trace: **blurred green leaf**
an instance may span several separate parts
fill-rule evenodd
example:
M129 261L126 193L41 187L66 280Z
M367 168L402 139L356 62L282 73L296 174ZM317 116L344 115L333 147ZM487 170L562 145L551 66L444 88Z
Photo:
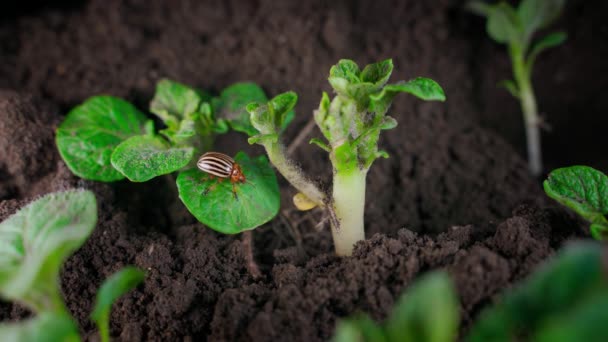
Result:
M546 49L558 46L562 44L566 40L567 36L565 32L554 32L542 38L537 42L533 45L527 58L527 62L526 62L528 70L532 70L533 65L537 55Z
M192 147L173 147L160 136L141 135L132 137L126 140L116 147L112 156L112 164L116 169L127 177L130 181L137 182L144 182L158 176L171 173L181 169L189 164L193 156L194 150Z
M119 98L108 96L96 96L89 99L69 112L65 119L58 128L56 134L56 143L61 156L70 170L79 177L92 180L107 182L119 180L125 177L112 167L111 163L111 156L115 147L128 138L136 135L145 134L146 117L131 104Z
M261 103L266 103L268 99L265 93L257 84L250 82L240 82L232 85L224 89L221 93L219 97L214 99L213 104L214 110L218 119L226 120L232 129L246 134L251 137L259 132L251 124L249 114L246 109L247 104L254 102Z
M189 114L193 113L197 111L203 99L202 93L188 86L168 79L162 79L157 83L155 95L150 104L150 111L155 114L169 126L171 121L176 120L178 122Z
M530 37L538 30L545 28L560 16L565 4L565 0L522 0L519 5L517 10L517 14L522 25L525 37Z
M35 317L19 322L4 323L0 324L0 334L3 342L75 342L80 341L77 327L73 320L66 314L42 313Z
M522 25L516 12L507 2L502 2L492 7L487 22L486 29L491 38L500 43L507 44L516 44L521 45L524 43L523 38Z
M181 172L177 179L177 184L180 198L187 208L199 221L213 229L225 234L234 234L255 228L269 221L278 213L280 202L279 186L274 172L265 156L251 159L243 152L239 152L234 159L240 166L247 181L243 183L237 183L233 185L229 179L211 178L209 174L197 169Z
M25 304L36 312L63 312L64 307L59 288L59 272L65 260L81 246L89 236L95 226L97 219L97 206L93 192L80 190L71 190L63 192L49 194L27 205L0 224L0 293L4 299L18 301Z
M352 319L342 320L338 323L334 337L332 338L332 342L388 342L386 337L382 328L375 323L368 315L361 315Z
M428 78L419 77L409 81L403 81L393 84L386 85L380 93L371 96L370 111L383 114L387 112L395 96L401 92L408 93L424 100L431 101L445 101L446 98L443 90L439 84L433 80Z

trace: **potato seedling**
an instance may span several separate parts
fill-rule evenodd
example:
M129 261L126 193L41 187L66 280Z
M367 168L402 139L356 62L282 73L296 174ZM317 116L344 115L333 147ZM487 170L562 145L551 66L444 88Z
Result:
M519 99L524 117L529 165L530 170L533 175L538 176L542 173L542 157L539 127L541 124L531 80L533 66L538 54L546 49L560 45L565 41L567 35L563 32L557 32L549 34L533 43L533 36L537 31L545 28L558 18L565 4L565 0L523 0L516 9L504 1L492 5L479 1L469 2L469 8L474 12L487 18L487 24L486 28L488 35L498 43L507 45L512 65L514 80L506 80L501 83L513 96Z
M338 322L333 342L395 342L406 341L429 342L440 342L455 341L457 336L459 319L458 300L451 281L446 273L437 271L426 275L417 280L397 301L387 321L381 325L374 322L369 316L363 314Z
M86 241L96 224L97 218L97 204L94 196L90 191L73 190L44 196L26 206L0 224L0 296L4 299L18 302L32 310L37 316L22 322L0 324L0 335L4 340L17 341L79 341L78 330L61 297L59 274L62 266L68 257L78 249ZM112 303L122 295L134 288L143 281L144 273L133 267L126 267L113 275L104 282L98 292L92 318L97 324L103 342L109 341L109 316Z
M249 138L249 143L257 143L264 146L271 162L277 169L302 195L296 198L300 208L309 208L315 205L327 209L329 214L336 253L343 256L352 254L353 247L356 242L364 239L364 212L366 181L367 172L374 161L380 157L389 157L386 152L378 149L378 142L381 131L394 128L397 124L395 119L386 114L395 96L402 92L411 94L424 100L445 100L444 92L435 81L425 78L418 78L408 81L386 84L394 67L391 59L368 65L362 71L356 63L350 60L342 60L330 69L329 81L336 94L331 100L327 93L323 94L319 109L314 114L314 119L327 141L314 138L311 142L328 152L333 168L333 189L331 195L326 194L287 157L279 138L282 130L297 100L297 95L292 92L282 93L266 103L250 103L247 108L251 115L251 123L257 130L257 134Z
M591 233L594 238L600 240L604 240L608 239L608 221L605 216L608 215L608 176L599 171L587 166L573 166L559 169L552 171L544 182L544 189L548 196L565 206L573 210L579 215L591 223L590 228Z
M57 130L56 141L60 154L72 172L85 179L110 182L126 178L134 182L144 182L158 176L179 172L176 180L180 198L187 208L199 221L220 232L230 234L252 229L272 219L278 212L280 199L277 179L265 157L251 158L241 151L233 158L246 182L222 182L222 179L195 168L200 155L210 150L216 135L224 133L231 129L249 134L255 131L244 108L246 103L253 101L266 101L267 97L259 86L252 83L237 83L225 89L216 97L176 82L164 79L158 82L155 95L150 104L150 111L162 121L163 129L156 131L153 122L131 104L122 99L110 96L94 96L70 111ZM286 125L295 114L291 112L287 114Z
M541 342L602 341L608 340L608 282L604 260L606 251L598 243L580 242L567 247L553 260L544 265L527 279L502 296L496 303L483 311L478 319L462 340L470 342L495 341L537 341ZM456 341L458 334L458 298L447 274L442 272L433 272L416 281L397 301L387 321L380 326L365 314L359 314L338 323L333 342L392 342L405 341L438 342Z

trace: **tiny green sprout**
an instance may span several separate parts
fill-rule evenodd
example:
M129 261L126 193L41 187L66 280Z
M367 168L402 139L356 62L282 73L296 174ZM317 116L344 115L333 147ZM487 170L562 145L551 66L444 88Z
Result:
M394 128L397 124L395 119L386 114L395 96L399 93L407 93L424 100L445 101L444 90L434 81L427 78L418 78L408 81L387 84L393 69L392 60L388 60L368 65L362 71L357 64L350 60L342 60L330 69L329 82L337 95L331 100L327 93L323 94L319 108L314 114L314 119L326 140L314 139L310 141L329 153L329 158L333 167L333 188L331 196L323 191L308 177L286 155L284 147L279 138L297 101L297 95L292 92L282 93L266 103L255 102L247 106L256 134L249 138L249 142L264 146L271 162L277 169L302 195L297 195L294 200L299 209L309 209L315 205L326 209L329 214L334 242L337 254L343 256L351 255L356 242L364 239L363 219L365 199L366 175L373 162L379 157L388 158L388 153L378 149L378 142L381 131Z
M608 341L608 279L603 261L605 252L597 242L578 242L567 247L557 255L555 259L545 264L521 284L509 291L493 306L483 311L478 321L474 324L465 340L470 342L493 341L540 341L544 342L579 341Z
M599 171L587 166L572 166L553 170L544 182L544 190L548 196L565 206L573 210L583 218L591 223L590 228L591 233L594 238L600 240L608 240L608 221L606 217L608 214L608 176Z
M30 308L37 316L22 322L0 324L0 336L7 341L80 341L77 327L62 300L59 281L59 273L63 264L69 256L82 246L91 233L97 222L97 205L93 192L81 190L71 190L63 192L49 194L31 203L0 223L0 297L7 300L16 301ZM144 273L132 267L128 267L109 278L102 286L98 294L95 310L92 317L97 322L103 342L109 341L109 311L112 304L120 296L143 281Z
M457 336L459 316L458 307L458 301L455 290L446 272L436 271L420 277L399 299L385 324L379 325L366 315L363 314L338 322L333 342L398 342L403 341L440 342L455 341Z
M542 157L539 127L541 123L531 80L533 65L539 53L547 49L562 44L566 39L566 34L562 32L554 32L534 42L533 37L536 32L547 27L560 16L566 0L522 0L516 9L504 1L492 5L479 1L473 1L469 3L469 9L478 14L487 18L487 24L486 29L489 36L497 42L507 45L512 64L514 80L507 80L499 83L504 87L515 97L519 99L524 117L527 141L527 147L530 172L537 177L542 173Z
M246 82L233 84L214 97L204 92L174 81L163 79L158 82L149 110L161 120L164 127L157 131L152 120L148 119L131 104L119 98L108 96L94 96L70 111L57 130L56 141L60 154L71 171L78 176L87 179L108 182L126 179L135 182L144 182L159 176L179 172L177 183L180 197L186 206L198 220L221 232L236 233L254 228L270 220L278 211L279 195L278 184L269 164L258 158L251 160L241 152L237 158L243 159L243 173L249 178L245 184L234 184L231 190L196 169L197 157L210 150L217 134L225 133L230 129L250 134L254 130L244 105L252 101L268 101L264 91L254 83ZM293 111L285 121L284 126L294 117ZM232 198L237 192L241 195L236 201Z

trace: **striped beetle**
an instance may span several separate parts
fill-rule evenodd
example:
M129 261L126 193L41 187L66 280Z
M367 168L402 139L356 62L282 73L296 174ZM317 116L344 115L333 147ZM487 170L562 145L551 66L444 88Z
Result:
M239 164L232 158L222 153L214 152L207 152L201 156L197 162L197 167L202 171L207 173L212 177L217 177L220 182L229 178L233 186L233 193L237 198L236 194L235 183L245 183L246 179ZM204 192L207 193L208 189Z

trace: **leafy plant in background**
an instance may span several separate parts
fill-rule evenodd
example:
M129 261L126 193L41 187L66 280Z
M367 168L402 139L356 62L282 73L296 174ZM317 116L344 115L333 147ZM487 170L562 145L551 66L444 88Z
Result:
M388 60L368 65L362 71L356 63L350 60L342 60L330 69L329 82L337 95L332 99L324 92L319 108L314 114L314 120L327 140L314 139L310 141L329 153L329 158L333 166L333 188L331 196L325 193L286 156L284 147L279 138L290 113L297 101L297 95L292 92L283 93L265 103L259 102L248 104L247 109L251 115L251 123L259 133L249 138L249 143L257 143L264 146L271 162L277 169L300 193L296 198L299 208L308 209L317 206L328 209L337 255L351 255L355 242L364 239L364 212L366 181L366 175L373 162L380 157L388 158L387 152L378 149L378 141L381 131L391 129L397 126L396 120L386 114L395 96L399 93L408 93L424 100L445 100L444 92L438 84L431 79L421 78L389 84L387 83L393 69L392 60Z
M15 301L29 308L37 316L22 322L0 324L0 335L3 341L79 341L78 330L61 297L59 273L66 259L86 241L96 224L97 218L97 207L94 195L90 191L72 190L47 195L26 206L0 224L0 296L6 300ZM126 267L113 275L104 282L98 292L92 318L97 324L103 342L109 341L109 316L112 303L122 295L138 285L144 279L144 273L133 267Z
M232 195L232 188L196 169L196 160L199 155L210 150L217 135L225 133L230 129L250 134L255 131L249 120L249 115L243 106L250 101L266 101L267 98L261 88L252 83L237 83L225 89L216 97L179 83L164 79L158 82L155 95L150 104L150 111L162 121L164 128L157 131L152 121L125 100L110 96L94 96L70 111L57 130L56 141L60 154L72 172L85 179L107 182L120 180L126 178L134 182L144 182L158 176L179 172L177 183L180 198L195 217L208 226L223 233L235 233L254 228L270 220L277 214L280 200L277 179L265 157L251 158L241 151L235 158L245 174L247 182L236 187L238 197ZM286 125L294 115L292 111L286 115Z
M387 321L380 325L376 323L368 316L364 314L338 322L333 342L398 342L403 341L434 342L455 341L457 336L459 317L457 296L448 275L443 272L434 272L420 278L409 288L407 292L398 299L392 312Z
M604 341L608 340L608 277L604 263L606 250L598 243L580 242L567 247L553 260L547 263L527 279L506 294L494 305L482 311L480 317L463 339L470 342L493 341L534 341L543 342ZM457 297L447 275L441 272L435 272L418 279L397 302L388 320L382 325L378 325L365 315L357 315L339 322L333 341L382 342L404 341L437 342L447 342L456 341L458 330L458 306Z
M553 170L544 182L544 188L547 195L567 207L573 210L582 217L591 223L590 228L591 233L594 238L600 240L604 240L608 239L608 221L605 216L608 215L608 176L599 171L587 166L573 166L569 167Z
M514 80L506 80L501 83L513 96L519 99L524 117L526 131L529 166L531 173L538 177L542 172L542 158L540 134L539 130L540 122L535 95L531 81L532 69L537 56L546 49L560 45L565 41L567 35L563 32L555 32L547 35L537 41L533 41L533 37L536 32L547 27L560 16L566 0L523 0L516 9L504 1L491 5L481 1L474 1L469 3L469 9L487 18L487 34L498 43L507 45L512 65Z

